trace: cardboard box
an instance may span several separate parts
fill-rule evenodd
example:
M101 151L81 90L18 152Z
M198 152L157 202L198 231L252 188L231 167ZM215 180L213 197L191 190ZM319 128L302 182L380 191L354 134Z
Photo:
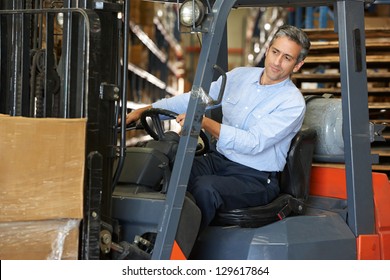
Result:
M81 219L83 214L83 197L85 149L86 119L29 118L0 115L0 222L49 220L67 218Z
M72 219L61 219L59 220L53 220L26 222L20 222L0 223L0 260L6 260L78 260L79 236L79 228L80 220Z

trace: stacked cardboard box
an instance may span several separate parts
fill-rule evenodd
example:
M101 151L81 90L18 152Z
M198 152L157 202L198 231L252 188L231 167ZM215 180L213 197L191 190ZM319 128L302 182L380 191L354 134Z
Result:
M78 255L79 226L83 213L83 195L84 175L86 119L43 119L5 116L0 114L0 259L77 259Z

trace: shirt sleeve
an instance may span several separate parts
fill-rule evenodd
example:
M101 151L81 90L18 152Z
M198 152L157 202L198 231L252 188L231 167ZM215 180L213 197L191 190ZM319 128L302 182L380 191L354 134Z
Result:
M184 93L173 97L165 98L164 98L153 103L152 102L152 107L155 108L159 108L169 110L178 114L185 113L187 110L188 105L190 96L191 95L191 91L186 93ZM216 81L211 83L209 95L212 99L217 100L218 97L221 84L221 77ZM205 109L208 110L218 107L220 104L216 104L218 105L209 106Z
M173 97L167 98L162 99L152 103L152 107L155 108L159 108L167 110L169 110L178 114L185 113L187 109L188 104L190 95L190 92L186 93L184 93Z

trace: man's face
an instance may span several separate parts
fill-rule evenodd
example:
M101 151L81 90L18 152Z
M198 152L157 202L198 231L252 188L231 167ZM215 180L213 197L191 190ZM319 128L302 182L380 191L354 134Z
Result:
M290 76L294 72L298 71L304 62L302 61L297 64L297 60L299 56L300 52L302 48L295 42L291 40L287 37L283 36L275 39L273 45L270 46L266 53L265 64L265 68L263 76L262 84L275 84L280 82L284 80Z

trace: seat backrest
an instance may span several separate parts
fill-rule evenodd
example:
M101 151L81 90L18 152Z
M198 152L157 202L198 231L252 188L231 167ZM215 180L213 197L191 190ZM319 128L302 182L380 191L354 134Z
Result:
M300 200L306 200L309 194L310 177L313 157L317 135L316 131L312 128L303 126L293 139L286 159L286 164L284 169L280 176L280 183L281 193L287 193Z

